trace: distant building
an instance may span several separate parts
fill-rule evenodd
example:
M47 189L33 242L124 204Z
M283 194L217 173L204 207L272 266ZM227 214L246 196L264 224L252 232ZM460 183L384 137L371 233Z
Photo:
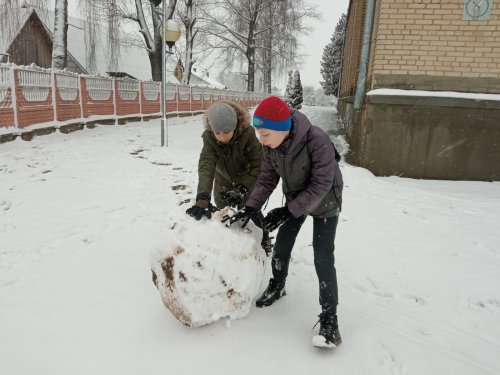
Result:
M203 70L199 71L196 67L192 67L191 72L191 76L189 84L191 85L203 87L209 87L219 89L224 89L228 88L225 85L210 77L208 70ZM179 59L174 69L173 74L179 83L182 82L182 76L184 71L184 67L181 60Z
M17 65L29 65L33 64L45 68L50 68L52 64L52 57L53 35L51 31L38 16L35 10L30 10L26 15L16 32L8 38L5 46L0 47L0 53L4 53L8 54L9 60ZM71 72L88 74L86 70L74 57L69 50L71 46L68 46L67 69ZM6 51L1 51L2 47Z
M130 79L137 80L137 78L125 72L111 72L109 71L105 73L110 77L115 78L125 78Z

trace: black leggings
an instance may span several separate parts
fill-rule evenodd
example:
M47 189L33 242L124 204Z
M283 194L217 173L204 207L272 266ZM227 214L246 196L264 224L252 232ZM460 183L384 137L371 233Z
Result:
M338 290L334 254L334 243L338 221L338 216L326 218L314 218L313 229L313 241L314 259L315 267L319 282L319 301L324 310L327 309L335 313L338 302ZM272 265L273 277L277 280L285 280L288 274L288 269L292 250L299 231L307 216L305 215L298 218L293 218L287 221L280 227L278 232L272 260Z

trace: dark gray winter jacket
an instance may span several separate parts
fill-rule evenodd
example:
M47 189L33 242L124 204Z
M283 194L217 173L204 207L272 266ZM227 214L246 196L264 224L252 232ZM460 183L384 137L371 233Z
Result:
M283 191L285 195L289 211L295 217L307 214L317 217L329 217L338 215L341 208L343 183L342 175L335 157L335 151L329 136L321 129L312 125L305 115L295 109L292 113L292 128L289 136L278 148L274 149L264 146L263 151L263 159L258 180L246 204L248 206L260 209L276 187L281 177Z

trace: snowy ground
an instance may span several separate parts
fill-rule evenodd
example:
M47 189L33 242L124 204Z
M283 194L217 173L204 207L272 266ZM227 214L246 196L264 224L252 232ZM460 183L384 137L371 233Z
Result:
M194 329L183 327L164 306L151 280L150 251L160 244L168 217L185 208L178 203L193 197L202 126L201 117L169 119L169 148L159 149L159 121L98 128L65 135L59 134L35 138L32 142L17 141L0 145L0 375L150 374L500 374L500 238L498 227L500 216L500 183L428 181L395 178L376 178L366 170L342 164L345 183L344 204L336 242L336 257L340 291L339 321L344 343L334 351L319 351L311 346L312 328L319 312L317 286L311 247L311 218L306 222L295 246L285 298L268 309L252 309L247 318ZM304 111L327 130L335 126L333 109L306 107ZM281 194L273 195L268 210L281 204Z

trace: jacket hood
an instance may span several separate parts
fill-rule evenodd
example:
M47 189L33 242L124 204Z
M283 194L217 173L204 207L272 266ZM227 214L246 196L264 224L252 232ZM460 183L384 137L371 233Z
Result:
M242 129L246 128L250 126L250 116L248 112L244 107L237 103L231 101L225 100L220 100L215 103L211 104L211 106L217 103L224 103L230 105L235 111L237 115L238 120L237 129ZM205 113L204 118L204 123L205 129L209 131L213 131L209 123L207 117ZM204 112L206 113L210 107Z

